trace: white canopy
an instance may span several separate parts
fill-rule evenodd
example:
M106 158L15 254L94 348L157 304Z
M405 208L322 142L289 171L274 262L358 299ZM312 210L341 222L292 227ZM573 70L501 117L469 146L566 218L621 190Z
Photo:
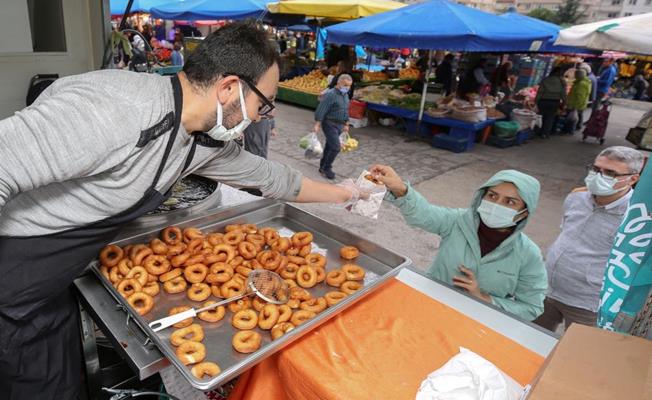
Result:
M561 45L581 47L597 50L611 50L642 54L652 54L652 12L638 15L601 21L574 26L560 31L555 45Z

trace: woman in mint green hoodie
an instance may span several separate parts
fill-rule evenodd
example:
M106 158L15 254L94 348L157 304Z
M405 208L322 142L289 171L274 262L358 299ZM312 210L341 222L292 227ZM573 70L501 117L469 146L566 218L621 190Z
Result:
M491 178L477 191L470 208L464 209L447 208L433 205L400 178L390 166L375 165L371 169L372 174L389 188L387 199L398 207L409 224L441 236L441 242L438 255L427 271L428 277L462 288L472 295L527 320L533 320L543 312L543 303L547 288L547 276L540 250L537 245L522 232L530 217L537 207L541 185L535 178L514 170L500 171Z

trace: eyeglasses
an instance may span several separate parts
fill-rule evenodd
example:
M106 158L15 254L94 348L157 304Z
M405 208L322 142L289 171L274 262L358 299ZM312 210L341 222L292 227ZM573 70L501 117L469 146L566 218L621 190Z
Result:
M232 75L238 77L241 81L245 82L250 89L255 93L262 103L258 110L258 115L263 116L267 115L272 111L273 111L275 107L274 103L267 98L249 79L242 77L237 74L230 73L226 73L225 76Z
M614 178L633 175L632 173L619 173L616 171L608 169L604 169L597 166L593 164L590 164L586 166L587 173L588 172L590 172L599 173L605 177Z

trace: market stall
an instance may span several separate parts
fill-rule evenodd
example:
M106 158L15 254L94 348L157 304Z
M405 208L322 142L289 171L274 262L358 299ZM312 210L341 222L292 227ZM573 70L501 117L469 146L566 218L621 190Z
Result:
M359 44L375 47L410 47L430 50L427 65L432 65L433 50L446 50L470 52L519 52L537 51L555 35L549 27L535 29L519 24L506 24L503 18L445 0L434 0L383 13L360 20L342 23L326 28L329 42L341 44ZM423 85L423 89L416 119L403 115L398 115L407 119L406 125L409 133L428 135L433 132L430 125L448 128L448 132L438 132L433 138L432 144L449 150L464 151L472 148L478 133L495 121L486 114L496 112L483 110L489 103L495 106L496 100L492 98L483 99L477 96L459 101L442 101L426 107L426 97L427 85ZM386 114L397 115L397 111L385 108ZM434 116L434 120L425 113L427 107ZM378 109L378 105L372 105L371 109ZM432 24L435 20L441 23ZM457 120L452 122L450 117Z
M406 6L402 3L388 0L378 1L361 0L351 1L305 0L286 0L267 4L271 15L303 15L322 19L320 26L328 22L360 18ZM301 76L293 77L280 82L277 100L311 108L316 108L319 102L318 97L321 92L327 88L327 76L319 70L313 70ZM372 73L368 76L366 72L360 80L364 82L371 80L382 80ZM324 30L320 27L315 27L318 43L320 34ZM322 46L321 42L316 44L317 47ZM384 80L390 79L385 75Z

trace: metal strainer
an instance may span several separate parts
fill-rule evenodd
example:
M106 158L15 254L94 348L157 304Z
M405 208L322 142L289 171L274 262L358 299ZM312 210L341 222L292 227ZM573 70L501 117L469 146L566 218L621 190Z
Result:
M250 272L247 278L245 292L241 295L233 297L199 309L192 308L186 311L153 321L149 325L154 332L157 332L171 326L188 318L194 317L201 312L208 311L218 307L252 295L256 295L267 302L274 304L286 304L289 298L289 289L287 284L280 275L268 270L258 269Z

